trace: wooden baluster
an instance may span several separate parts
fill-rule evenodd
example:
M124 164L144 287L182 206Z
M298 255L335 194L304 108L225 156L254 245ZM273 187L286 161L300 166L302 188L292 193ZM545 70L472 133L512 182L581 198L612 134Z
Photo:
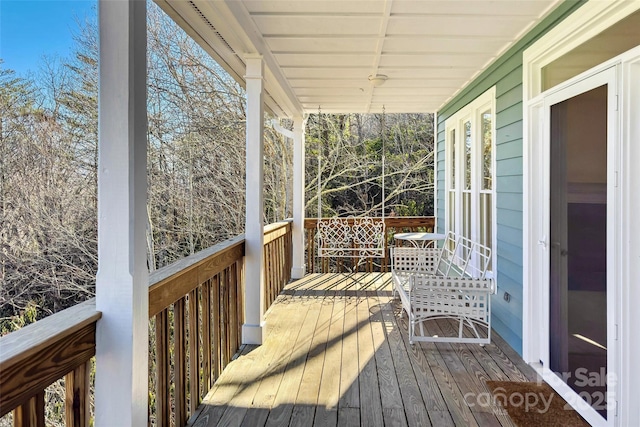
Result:
M236 263L231 266L230 276L229 297L229 316L230 320L229 324L230 332L230 341L229 339L230 350L229 355L232 356L235 354L237 348L237 344L239 340L238 328L239 328L238 322L237 303L237 284Z
M353 268L355 264L355 270L353 271L357 272L359 269L359 261L360 261L358 257L354 258L352 258L352 263L351 267ZM356 242L352 240L351 245L351 247L354 251L355 253L355 250L357 247L355 243Z
M271 269L270 274L270 282L269 297L267 307L265 307L265 311L271 303L274 297L274 293L277 286L278 269L279 267L277 261L277 241L272 241L270 244L270 257L271 255L270 266Z
M278 286L279 276L279 269L280 269L278 253L278 240L272 241L272 250L271 254L272 258L272 282L270 292L269 306L275 297L276 290Z
M190 414L194 413L200 402L199 396L200 376L199 337L199 313L198 288L194 288L188 295L189 319L188 343L189 349L189 404Z
M245 323L244 312L244 271L243 269L244 263L240 261L235 262L236 272L236 279L237 295L236 302L237 306L238 330L238 337L237 348L240 348L242 338L241 333L241 325Z
M281 276L281 280L284 280L284 276L286 265L286 258L285 249L287 234L286 235L287 231L285 227L285 234L282 235L279 239L279 244L278 244L280 260L281 260L281 271L280 269ZM279 288L278 290L278 295L279 293Z
M273 291L273 295L272 303L279 293L280 289L282 285L284 265L283 250L283 237L279 237L275 243L276 249L276 264L277 268L276 275L277 273L276 282Z
M277 276L277 268L278 268L276 260L276 249L275 244L277 243L273 240L270 244L270 270L269 274L270 278L269 297L267 301L267 305L264 310L270 305L274 290L276 286Z
M281 261L280 248L281 238L277 238L273 243L273 260L274 268L273 277L274 279L271 291L269 306L275 299L277 295L281 280L281 272L282 268Z
M229 278L228 269L226 269L220 274L221 282L221 303L220 307L222 324L221 325L222 330L221 332L221 336L223 340L222 349L222 364L221 368L224 369L228 363L230 355L229 352L229 343L230 339L229 326Z
M389 228L385 226L384 245L384 256L381 262L382 268L381 266L381 271L383 272L387 272L388 270L388 252L389 232Z
M305 242L306 260L306 264L308 270L309 268L309 272L313 272L310 254L311 254L310 247L310 236L309 229L304 229L305 235Z
M283 288L286 283L286 270L288 263L287 264L286 248L286 244L288 235L286 234L282 236L280 244L280 254L282 262L281 273L281 281L279 285L277 294L279 295Z
M273 254L272 252L273 260L273 284L272 284L269 307L277 295L280 282L281 269L282 267L280 263L280 237L273 242Z
M286 270L287 278L286 282L288 283L291 279L291 273L293 266L293 261L292 242L293 244L292 237L292 233L291 224L289 224L288 232L287 236L287 245L285 249L286 253L287 261L287 265Z
M273 285L273 267L274 269L272 254L272 242L267 243L268 254L265 258L266 269L265 270L265 291L264 308L268 307L269 302L269 298L271 294L271 289Z
M67 427L88 427L90 419L89 404L89 395L90 389L89 385L90 371L90 362L86 362L75 369L65 376L65 418Z
M174 303L174 375L175 389L174 393L175 405L175 410L174 417L176 426L182 426L186 424L186 398L187 394L186 387L186 370L185 357L186 353L185 332L185 301L183 297Z
M265 300L263 303L265 311L268 306L269 297L270 293L270 282L269 259L270 259L269 252L269 244L266 244L264 248L264 260L265 270L264 274Z
M308 230L308 234L307 243L309 252L308 253L310 269L310 272L315 273L316 271L316 264L315 257L316 257L315 253L316 247L314 239L313 231L314 230L310 229Z
M275 261L276 269L275 274L276 274L274 286L272 290L272 294L270 304L274 301L278 293L281 286L282 279L283 263L282 250L283 238L279 237L274 243L275 249Z
M283 285L285 264L284 249L285 237L284 235L279 238L277 243L278 271L278 278L277 285L275 289L275 293L274 300L280 292Z
M13 411L14 423L14 427L45 427L45 391L43 390L30 399L28 402L18 407Z
M315 274L315 243L313 237L313 230L308 228L307 233L307 246L308 254L307 252L308 261L307 263L310 267L310 272Z
M269 302L267 308L270 306L274 298L275 293L278 286L279 267L278 256L278 241L276 240L272 242L272 250L271 254L272 258L272 268L273 270L271 274L272 276L272 280L269 298Z
M281 238L278 238L274 243L274 254L273 252L274 260L274 281L273 286L271 290L271 296L269 306L273 303L278 294L281 281L281 273L282 269L281 258L281 247L280 249L281 242Z
M222 369L221 364L221 334L220 303L220 276L218 273L212 280L212 296L213 322L213 341L212 354L215 358L213 365L214 377L214 381L218 378Z
M289 279L290 272L291 270L289 262L289 251L288 253L289 245L290 231L287 231L287 234L284 236L283 241L282 253L284 262L283 269L283 282L279 290L278 294L283 290L285 285L288 283Z
M214 380L212 376L212 358L211 335L211 281L207 280L203 285L201 290L202 306L202 319L203 355L203 378L202 382L203 390L200 397L203 398L212 386Z
M171 408L170 401L170 388L169 377L170 373L169 346L169 331L168 310L166 309L155 315L155 335L156 357L156 427L170 427Z

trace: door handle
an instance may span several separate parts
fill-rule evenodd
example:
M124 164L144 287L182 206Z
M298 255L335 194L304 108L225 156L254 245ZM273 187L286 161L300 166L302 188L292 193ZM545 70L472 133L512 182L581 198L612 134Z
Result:
M561 250L560 251L560 255L563 256L567 256L568 254L568 250L562 248L560 242L552 242L551 245L552 248Z

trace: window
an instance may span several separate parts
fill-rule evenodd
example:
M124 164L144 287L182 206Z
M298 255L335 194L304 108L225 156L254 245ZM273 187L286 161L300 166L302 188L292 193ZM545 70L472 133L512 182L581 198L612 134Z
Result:
M541 68L542 91L549 89L587 70L637 46L640 44L640 9L625 18L615 23L605 30Z
M446 210L447 230L475 241L493 249L495 245L494 239L495 221L494 207L495 193L494 187L495 135L494 129L495 119L495 89L491 89L479 97L450 118L446 120L446 145L447 149L446 174ZM489 270L493 271L493 261L490 259ZM495 260L495 253L491 257Z

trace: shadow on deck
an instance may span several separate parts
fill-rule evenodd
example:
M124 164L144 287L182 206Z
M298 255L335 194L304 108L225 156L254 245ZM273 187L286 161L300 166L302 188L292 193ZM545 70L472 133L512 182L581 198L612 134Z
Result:
M268 334L265 343L260 347L245 346L237 358L229 364L192 418L189 425L196 426L394 426L513 425L505 411L492 404L486 381L535 381L536 375L495 331L492 344L482 347L476 344L417 343L412 346L408 344L407 321L398 301L393 300L390 273L355 274L311 274L288 285L266 315ZM428 321L429 334L437 334L456 326L451 320Z

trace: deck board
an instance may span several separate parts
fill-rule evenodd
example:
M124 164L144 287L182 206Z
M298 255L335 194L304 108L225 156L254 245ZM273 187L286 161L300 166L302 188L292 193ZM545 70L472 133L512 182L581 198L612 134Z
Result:
M494 331L491 345L444 343L408 343L407 318L402 312L399 302L392 299L390 274L373 273L340 274L312 274L287 285L266 315L267 337L263 346L244 348L241 354L228 365L189 423L193 426L315 426L320 427L365 426L513 426L508 416L500 407L468 407L465 396L487 393L486 380L528 381L537 379L535 373ZM441 320L427 325L431 334L458 327L454 322Z

